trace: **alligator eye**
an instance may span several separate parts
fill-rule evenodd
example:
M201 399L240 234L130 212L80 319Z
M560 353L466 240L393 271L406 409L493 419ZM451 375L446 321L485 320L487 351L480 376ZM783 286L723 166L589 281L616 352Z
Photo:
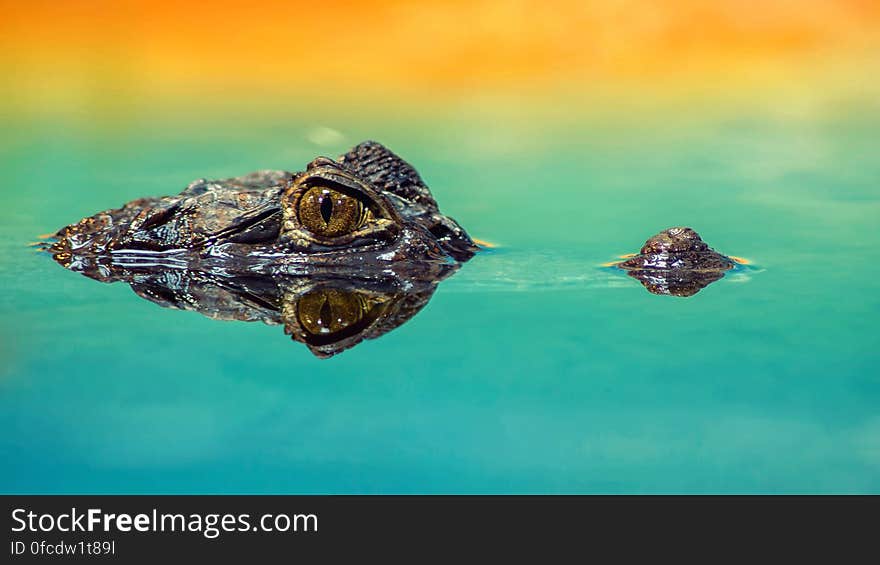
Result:
M304 329L313 335L330 334L335 334L360 321L369 309L370 305L366 303L358 293L345 292L336 290L320 290L307 293L299 299L299 319Z
M328 237L336 237L349 234L363 226L371 216L371 212L360 199L333 189L321 187L312 187L305 192L300 200L297 213L301 224L311 232L319 236Z

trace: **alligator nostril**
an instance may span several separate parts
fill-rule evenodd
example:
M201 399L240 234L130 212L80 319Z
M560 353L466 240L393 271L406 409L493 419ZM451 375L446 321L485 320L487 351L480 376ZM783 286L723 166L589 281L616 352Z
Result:
M329 224L332 217L333 207L332 197L328 194L324 194L321 202L320 211L322 217L325 223Z

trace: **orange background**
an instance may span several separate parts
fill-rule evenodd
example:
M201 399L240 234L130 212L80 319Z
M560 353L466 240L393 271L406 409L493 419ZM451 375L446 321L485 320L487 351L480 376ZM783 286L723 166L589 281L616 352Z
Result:
M249 105L262 109L355 100L391 105L464 102L480 97L517 107L523 98L550 101L556 96L572 96L587 101L578 109L586 112L608 106L612 98L641 103L652 100L700 98L720 101L741 96L809 97L831 92L877 93L880 35L880 3L868 0L827 1L811 0L761 2L678 0L663 2L609 1L517 2L513 1L267 2L228 0L201 2L129 1L49 1L1 2L0 56L6 112L92 115L149 106L203 108Z

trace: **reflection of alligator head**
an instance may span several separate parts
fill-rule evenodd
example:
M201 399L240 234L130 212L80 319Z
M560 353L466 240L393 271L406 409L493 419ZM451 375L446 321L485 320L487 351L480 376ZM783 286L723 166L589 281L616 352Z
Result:
M718 253L708 246L693 229L686 227L674 227L663 231L647 240L637 255L627 256L624 261L614 265L626 271L628 275L639 280L648 291L654 294L684 297L692 296L708 285L722 278L728 270L734 268L738 260Z
M285 330L294 340L304 343L317 357L326 358L352 347L364 340L379 337L408 321L430 300L439 281L458 269L456 265L448 265L427 280L409 279L403 280L393 275L383 279L361 279L341 273L343 278L277 275L256 275L224 276L189 270L156 270L152 268L138 268L117 272L102 281L126 281L138 295L164 307L196 311L213 319L263 322L270 325L283 324Z
M472 257L478 247L454 220L441 214L427 186L412 167L377 142L363 142L335 161L321 156L310 163L305 172L259 171L245 176L217 181L196 180L177 196L137 199L120 208L102 212L59 230L43 247L63 266L104 282L125 281L140 295L164 306L196 310L213 318L282 323L295 340L304 342L317 356L330 356L369 338L381 335L408 320L427 302L439 282Z

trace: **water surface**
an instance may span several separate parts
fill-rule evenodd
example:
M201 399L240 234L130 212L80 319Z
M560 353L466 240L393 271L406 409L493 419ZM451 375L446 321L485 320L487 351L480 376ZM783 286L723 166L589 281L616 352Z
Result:
M880 205L879 112L861 110L792 117L748 115L685 125L473 123L470 119L412 123L381 116L349 125L310 117L244 124L133 123L114 128L32 121L7 124L0 154L3 205L0 227L0 455L2 492L271 493L676 493L880 492L880 299L877 292ZM26 246L35 236L140 196L176 193L194 178L232 176L260 168L298 169L318 154L335 155L367 137L381 141L416 165L443 209L474 236L499 244L442 283L427 307L404 326L329 360L320 360L276 329L257 323L217 322L194 313L163 309L139 298L124 284L102 284L65 270ZM758 268L714 283L691 298L655 297L634 280L600 267L618 254L636 251L647 237L672 225L691 225L718 251L750 258Z

